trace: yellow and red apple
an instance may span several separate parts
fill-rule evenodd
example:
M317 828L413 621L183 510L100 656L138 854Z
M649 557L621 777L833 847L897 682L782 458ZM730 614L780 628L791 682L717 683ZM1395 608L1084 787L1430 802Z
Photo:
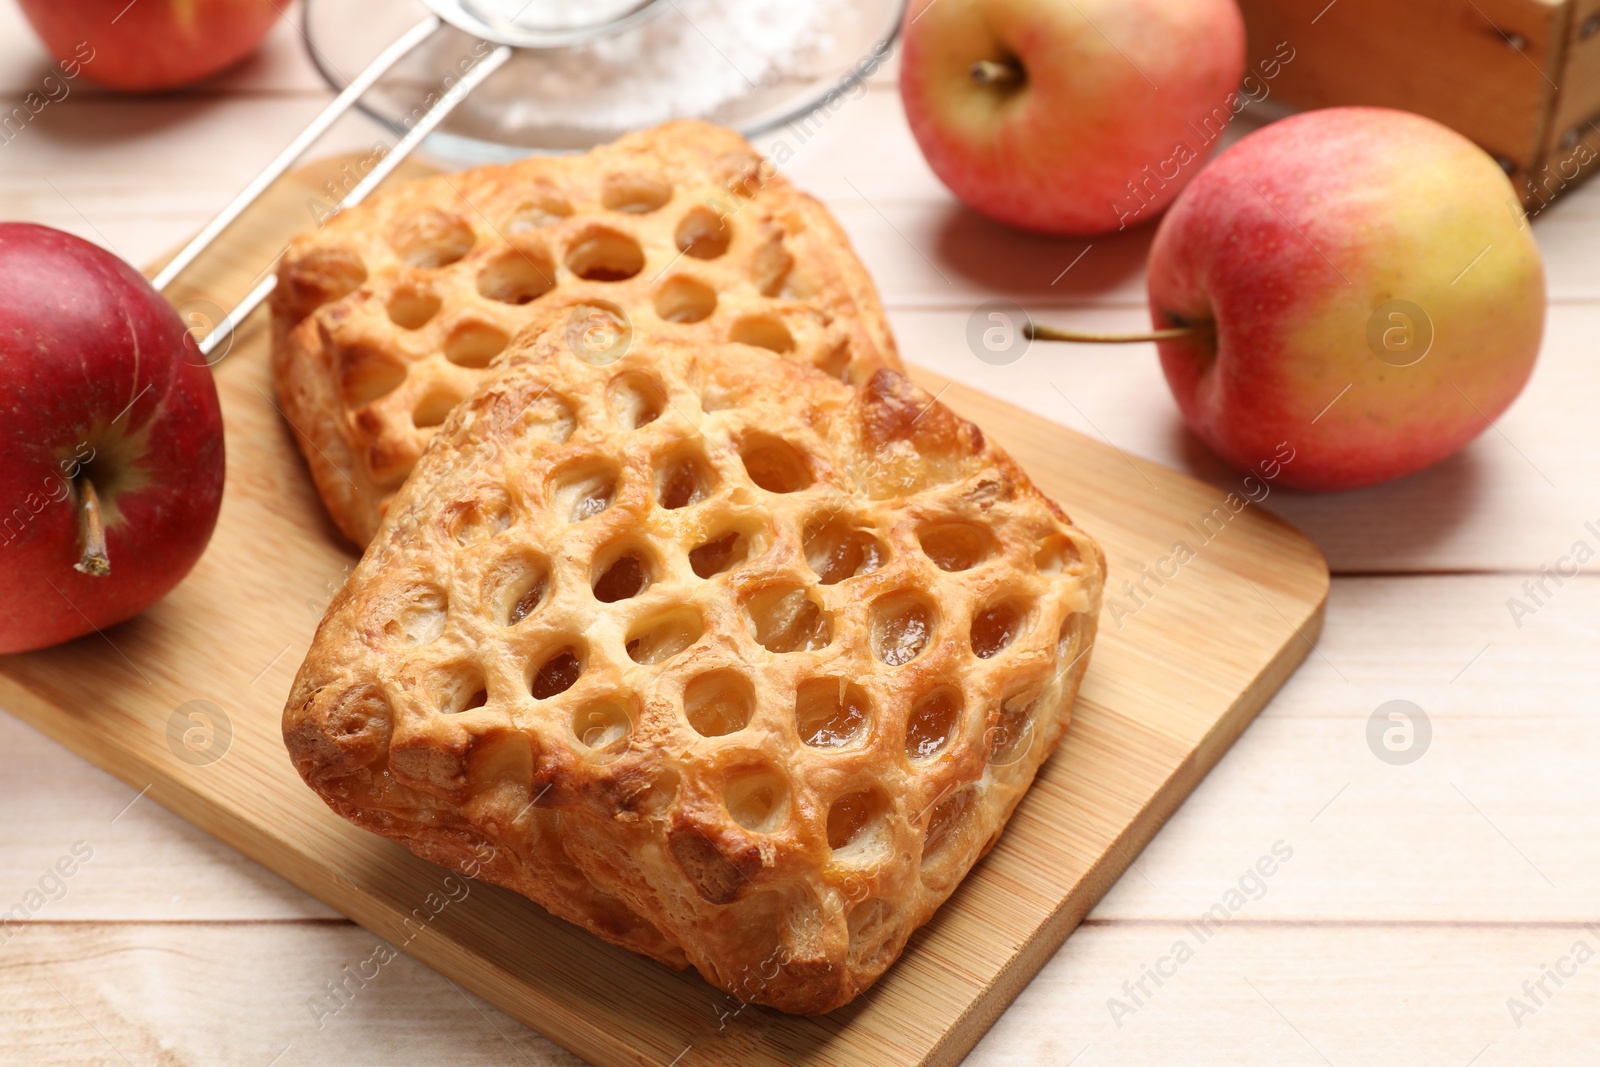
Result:
M1155 218L1200 168L1241 101L1237 91L1245 68L1245 25L1233 0L915 0L908 5L903 24L900 89L910 127L933 171L964 202L1001 222L1039 232L1085 235L1117 230Z
M1532 373L1546 316L1542 261L1510 182L1491 156L1459 134L1415 114L1377 108L1337 108L1304 113L1268 126L1239 142L1204 169L1173 204L1157 232L1149 260L1148 293L1156 327L1195 327L1196 333L1159 343L1162 367L1186 422L1221 456L1243 469L1274 459L1286 442L1295 458L1281 469L1283 485L1324 491L1372 484L1421 470L1461 449L1512 403Z

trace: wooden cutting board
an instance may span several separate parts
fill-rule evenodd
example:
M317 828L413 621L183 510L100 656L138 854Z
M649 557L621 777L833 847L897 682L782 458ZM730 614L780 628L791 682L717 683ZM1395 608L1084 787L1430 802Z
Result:
M1329 576L1319 551L1301 533L1252 505L1234 513L1222 492L933 375L918 372L920 383L995 436L1107 551L1111 572L1098 643L1068 733L995 847L875 988L828 1017L796 1018L737 1002L689 973L676 973L599 941L507 891L458 878L338 819L300 781L285 755L278 728L282 704L324 608L356 560L324 515L271 393L265 314L256 315L215 369L227 428L228 480L220 521L207 554L179 589L139 618L58 648L0 659L0 704L51 737L577 1054L599 1065L934 1065L959 1061L1107 889L1309 651L1320 630ZM348 161L334 159L280 181L171 294L186 314L204 316L239 297L294 233L350 181ZM1159 565L1172 575L1131 598L1122 584ZM1172 553L1180 541L1196 554L1180 566Z

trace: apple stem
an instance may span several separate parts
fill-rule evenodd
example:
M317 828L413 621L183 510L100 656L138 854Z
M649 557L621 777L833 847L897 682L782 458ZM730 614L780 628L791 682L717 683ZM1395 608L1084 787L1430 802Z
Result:
M1020 84L1025 78L1024 71L1016 61L979 60L973 63L970 69L970 77L977 83L981 85L1010 86Z
M101 505L92 481L85 477L79 480L80 496L80 521L84 546L79 561L73 566L77 571L94 577L106 577L112 572L107 552Z
M1024 336L1029 340L1039 340L1081 343L1112 344L1151 342L1180 339L1214 332L1214 325L1207 323L1137 332L1108 334L1065 330L1031 324L1024 329Z

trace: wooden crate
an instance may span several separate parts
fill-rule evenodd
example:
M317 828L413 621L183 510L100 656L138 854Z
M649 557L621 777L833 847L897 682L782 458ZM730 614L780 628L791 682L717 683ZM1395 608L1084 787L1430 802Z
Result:
M1455 128L1485 148L1503 164L1532 215L1600 166L1600 0L1240 0L1249 31L1253 92L1299 108L1353 105L1389 106L1421 113Z

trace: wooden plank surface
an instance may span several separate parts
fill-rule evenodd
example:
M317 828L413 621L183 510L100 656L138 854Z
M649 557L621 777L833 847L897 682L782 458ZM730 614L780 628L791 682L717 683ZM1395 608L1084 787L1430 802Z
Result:
M1120 597L1137 614L1107 620L1068 735L992 853L883 981L855 1004L816 1021L740 1009L740 1026L725 1026L727 996L603 944L507 893L476 885L416 929L417 909L446 873L334 818L292 773L276 728L288 681L327 599L352 561L321 510L270 396L264 324L257 318L215 367L229 433L229 485L217 533L202 563L179 589L141 618L59 648L0 661L0 698L36 726L165 805L581 1055L601 1064L658 1062L693 1047L699 1063L949 1063L961 1056L1059 944L1310 649L1320 627L1328 575L1318 551L1296 531L1256 508L1230 512L1219 492L927 373L922 383L991 432L1105 547L1113 575L1137 576L1183 540L1200 553L1146 603ZM305 205L344 161L299 171L268 195L194 275L168 294L182 307L200 298L228 306L305 222ZM214 762L191 767L170 740L169 725L192 700L212 701L229 724L230 744Z
M987 1036L978 1054L985 1062L1010 1065L1094 1064L1109 1067L1167 1064L1234 1067L1241 1063L1466 1065L1571 1064L1600 1037L1600 988L1585 968L1530 1018L1516 1028L1504 1001L1582 938L1593 948L1600 940L1583 926L1429 926L1279 924L1238 919L1118 1028L1103 1003L1171 944L1175 926L1161 923L1087 923ZM8 951L31 976L0 1004L0 1024L12 1062L101 1067L153 1064L277 1064L389 1067L396 1063L469 1064L479 1067L579 1067L582 1062L526 1030L492 1006L403 955L382 970L319 1028L308 1004L346 967L370 958L376 939L357 927L285 922L270 927L127 923L112 929L47 923ZM142 999L140 989L227 990L228 994L155 1005ZM256 960L265 951L283 960L265 972ZM1027 1023L1045 1012L1055 1024L1048 1032ZM1477 980L1489 970L1501 976L1497 986Z
M1336 1064L1408 1062L1460 1066L1492 1042L1480 1065L1580 1063L1600 1037L1599 986L1588 972L1520 1030L1508 1018L1504 1000L1570 944L1572 927L1592 920L1600 866L1593 786L1583 765L1600 741L1591 711L1600 671L1592 652L1600 582L1588 578L1518 631L1495 616L1513 575L1340 580L1336 585L1321 650L1347 677L1313 656L975 1050L974 1064L1063 1063L1094 1040L1079 1064L1237 1064L1246 1054L1275 1063L1321 1063L1242 983L1248 977L1318 1041ZM0 954L0 1060L122 1064L43 981L48 976L121 1045L123 1033L167 1042L174 1063L261 1065L292 1044L282 1064L456 1063L458 1044L483 1064L573 1063L502 1015L485 1012L527 1055L478 1043L495 1030L439 977L404 958L362 994L361 1008L316 1031L305 1004L343 965L369 955L372 939L146 799L110 823L135 794L14 720L0 720L0 744L21 774L7 781L6 814L37 813L36 820L8 819L1 842L17 890L78 839L97 852L63 898ZM1104 1002L1170 946L1173 928L1206 909L1277 839L1296 849L1280 877L1151 1003L1117 1029ZM1361 730L1372 707L1397 695L1416 699L1435 717L1435 748L1414 767L1383 766L1366 750ZM1509 843L1452 788L1452 781L1516 844ZM1515 851L1523 851L1557 883L1548 887ZM1490 635L1497 643L1451 684Z
M1588 1064L1600 1040L1595 969L1587 967L1519 1029L1505 1002L1570 943L1568 924L1593 919L1600 872L1593 765L1600 581L1574 580L1518 630L1505 603L1600 510L1587 414L1600 406L1600 367L1593 361L1600 288L1600 183L1588 182L1534 220L1553 295L1546 346L1529 392L1500 426L1541 468L1564 464L1554 493L1491 431L1448 466L1385 489L1326 498L1277 493L1264 504L1312 532L1336 570L1321 653L1309 659L968 1058L973 1065L1210 1063L1324 1063L1241 979L1250 980L1336 1064L1407 1062L1441 1067ZM315 1031L304 1002L344 965L370 952L368 933L146 798L127 787L11 717L0 716L0 897L10 905L76 840L93 843L96 857L37 921L0 950L0 1063L126 1065L96 1030L125 1045L131 1062L220 1067L323 1065L572 1064L575 1060L489 1006L466 1002L435 973L403 956L335 1023ZM1142 275L1137 248L1098 266L1101 243L1053 289L1050 283L1084 246L988 230L944 193L911 144L891 81L880 80L798 153L789 171L839 214L888 297L896 330L923 363L1144 457L1223 486L1231 476L1185 442L1150 349L1088 350L1052 369L1029 357L1007 369L977 363L950 331L988 291L1087 325L1141 323ZM283 26L258 61L179 98L104 99L80 90L0 152L0 215L57 225L145 262L194 231L324 98L291 27ZM1281 880L1119 1030L1109 1023L1105 1001L1171 944L1170 920L1202 913L1268 845L1282 837L1297 849ZM1380 764L1364 743L1365 720L1380 702L1414 698L1434 716L1434 749L1410 768ZM14 5L0 3L0 94L14 104L46 65ZM377 129L354 117L324 142L329 151L361 148ZM980 234L992 276L941 233ZM1103 277L1052 301L1051 296L1091 265ZM1553 878L1554 889L1525 865L1518 848ZM1254 106L1236 124L1245 132L1263 121ZM1048 384L1067 386L1075 411Z

